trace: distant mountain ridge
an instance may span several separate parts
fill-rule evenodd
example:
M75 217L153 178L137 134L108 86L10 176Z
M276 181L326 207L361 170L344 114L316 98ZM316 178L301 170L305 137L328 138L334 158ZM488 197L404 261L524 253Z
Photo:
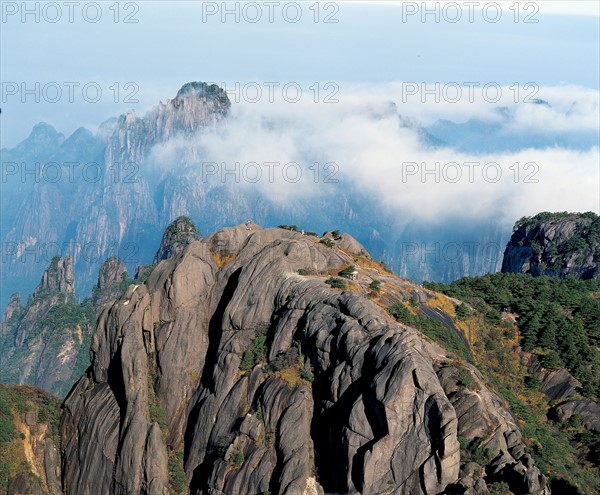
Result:
M594 131L564 131L558 130L543 132L524 128L518 124L514 111L506 107L499 107L488 118L474 117L459 123L448 120L439 120L424 128L427 133L446 145L463 152L474 153L483 153L517 151L530 148L561 148L582 150L599 146L598 133ZM550 108L550 104L542 100L537 100L524 105L538 105Z
M28 293L31 279L39 276L53 253L72 257L77 274L79 287L90 287L103 260L112 255L122 258L133 272L136 264L151 261L154 250L145 248L157 244L174 208L168 203L176 198L165 197L165 202L155 201L147 172L141 166L152 147L177 135L193 133L204 127L213 126L227 114L230 103L224 91L219 86L202 83L191 83L183 86L174 99L158 105L141 118L131 112L107 123L96 136L84 129L79 129L66 140L50 126L42 123L35 127L28 139L12 150L2 150L3 162L16 163L16 172L9 174L3 188L3 216L0 230L7 262L2 264L3 286ZM53 180L59 172L61 180Z

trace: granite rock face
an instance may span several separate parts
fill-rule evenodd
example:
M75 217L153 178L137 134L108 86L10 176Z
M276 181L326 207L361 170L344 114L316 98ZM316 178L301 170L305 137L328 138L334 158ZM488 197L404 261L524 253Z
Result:
M64 259L59 257L52 260L49 268L44 272L40 284L36 290L36 295L44 291L51 291L66 294L74 294L75 290L74 284L73 263L71 258L68 257Z
M486 465L480 465L475 462L469 462L462 468L460 478L452 493L465 493L469 494L488 493L484 476L489 480L495 481L502 480L508 483L513 493L527 493L546 494L551 492L545 478L535 465L532 456L526 452L521 433L511 412L503 406L500 397L485 386L483 377L475 368L469 365L461 369L456 368L452 363L442 363L438 368L438 376L446 394L456 412L458 423L458 434L468 446L468 451L481 453L479 462L485 461Z
M539 359L536 355L520 350L519 353L523 362L527 367L530 372L539 377L540 381L540 390L546 395L549 400L564 399L581 391L582 387L582 383L578 380L566 369L551 370L543 367Z
M165 231L159 248L154 259L154 263L170 258L182 252L189 243L200 239L200 234L198 230L191 220L188 217L182 216L172 222Z
M541 213L531 218L525 217L516 224L511 238L505 250L502 266L502 273L529 273L535 276L546 275L563 277L570 275L583 279L600 279L600 216L590 212L584 214L550 213Z
M114 300L120 296L122 292L122 286L123 281L128 275L126 267L122 261L115 257L111 257L102 264L99 272L97 285L94 294L94 303L98 308L109 302Z
M19 296L14 295L3 316L0 337L0 382L35 385L61 396L65 395L74 381L84 368L76 369L81 360L80 351L86 354L94 322L76 308L72 258L54 257L43 275L39 285L28 300L26 305L22 307Z
M580 417L581 423L586 429L600 433L600 405L589 399L579 399L575 400L567 401L555 407L554 412L557 419L561 422L566 422L574 416L576 415Z
M486 490L483 475L462 484L458 435L485 442L491 450L490 471L526 494L548 494L545 481L524 449L519 431L509 412L473 371L480 388L477 393L459 389L451 368L454 359L413 329L393 321L385 310L357 292L359 280L344 291L332 289L323 281L355 261L347 250L327 247L314 237L282 229L263 229L251 223L225 229L201 241L194 242L156 266L145 283L131 285L120 299L102 310L92 344L92 364L65 400L62 418L63 488L74 494L168 494L181 482L193 494L377 494L423 494L464 493L468 489ZM348 250L362 249L350 239L344 240ZM372 269L359 267L359 277L367 277ZM481 423L463 421L481 415Z
M62 495L61 482L60 456L55 434L55 419L60 407L59 399L42 390L28 386L16 386L0 384L0 395L2 403L2 450L1 454L3 479L0 491L9 495L33 494L38 495ZM18 408L6 410L7 398L19 404Z

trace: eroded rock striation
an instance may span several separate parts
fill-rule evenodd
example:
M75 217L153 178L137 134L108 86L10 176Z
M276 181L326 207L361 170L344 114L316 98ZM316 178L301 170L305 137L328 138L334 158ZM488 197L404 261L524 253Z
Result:
M281 229L263 229L251 223L222 230L189 246L158 264L144 283L131 285L120 299L102 310L91 348L92 364L66 398L61 422L63 489L73 494L167 494L187 487L192 494L401 494L488 493L485 481L506 480L517 494L549 494L545 480L525 450L517 425L501 400L486 388L475 370L471 371L477 387L462 387L453 370L455 358L412 328L398 323L381 307L363 295L374 276L403 284L397 276L379 273L374 262L359 266L350 250L363 249L349 237L342 248L323 245L317 237ZM462 470L459 435L490 449L486 465ZM354 263L359 275L341 292L323 282Z

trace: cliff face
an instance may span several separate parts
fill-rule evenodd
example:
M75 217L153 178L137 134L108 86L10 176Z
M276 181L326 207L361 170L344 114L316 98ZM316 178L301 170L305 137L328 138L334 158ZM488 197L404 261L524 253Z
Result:
M515 493L536 494L549 493L545 480L525 450L518 427L500 399L486 387L479 373L411 328L395 322L380 306L366 297L372 280L379 279L385 299L402 300L409 290L418 292L423 301L433 296L425 290L385 272L350 238L330 248L314 237L280 229L266 229L250 224L221 230L157 265L145 283L132 285L120 299L102 310L91 347L92 365L66 398L61 423L64 489L75 494L164 494L189 488L191 494L252 494L394 493L398 494L487 493L486 483L505 479ZM488 450L486 460L466 465L461 456L459 437ZM354 264L359 275L341 292L324 283L330 276ZM464 374L471 376L470 386L464 386Z
M112 256L122 259L133 274L136 265L150 262L165 225L176 217L189 212L187 190L167 191L161 198L164 185L156 184L165 177L155 177L155 170L150 170L147 159L152 148L177 137L187 138L192 134L214 126L229 112L230 104L225 92L219 86L202 83L190 83L183 86L174 98L158 105L141 117L131 112L103 125L97 136L82 128L67 139L45 123L36 126L29 138L15 148L2 151L4 162L15 165L2 188L3 220L0 233L6 260L0 267L3 283L11 292L29 293L33 282L45 269L47 253L58 253L72 258L79 286L85 290L92 286L102 262ZM162 171L178 172L179 163L160 164ZM4 295L2 306L9 301Z
M62 495L61 482L60 459L58 447L58 428L59 400L44 391L30 387L8 386L0 384L0 413L1 425L0 448L0 492L9 495L29 494L36 495Z
M546 275L566 276L571 275L583 279L600 279L600 217L592 213L577 214L555 213L541 213L531 218L527 217L522 219L516 224L511 238L505 250L502 266L502 273L529 273L535 276Z
M96 286L93 290L94 300L94 304L97 308L101 308L105 304L118 298L124 291L124 285L129 281L126 267L122 261L115 257L111 257L104 262L100 269Z
M74 273L72 259L55 257L43 275L39 285L23 307L18 293L13 294L6 308L0 323L0 382L35 385L63 397L89 364L89 346L96 319L103 306L118 299L135 279L129 278L125 264L116 257L110 257L100 267L97 283L94 287L92 297L77 303L75 299ZM157 255L164 259L182 251L188 243L200 238L197 229L188 219L178 219L168 227ZM153 266L139 266L142 275L146 278Z
M197 228L188 217L182 216L173 221L166 229L159 248L154 258L154 263L170 258L182 252L189 243L200 239L200 234Z
M55 257L43 275L40 283L23 308L17 295L13 297L3 316L0 348L3 352L0 356L0 381L21 384L29 384L41 387L58 395L64 396L73 382L85 367L87 352L94 322L93 312L75 302L74 287L73 264L70 258Z
M74 283L73 264L71 258L63 259L59 257L52 260L48 270L43 274L41 282L34 294L34 297L47 291L65 295L65 296L74 295L75 291ZM57 297L49 300L50 305L58 303Z

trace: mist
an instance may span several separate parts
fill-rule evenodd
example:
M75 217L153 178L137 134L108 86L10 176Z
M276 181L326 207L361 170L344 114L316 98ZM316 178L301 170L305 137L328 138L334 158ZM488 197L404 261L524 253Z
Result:
M488 152L464 153L435 140L424 131L423 126L443 118L459 123L474 117L484 122L499 122L503 128L496 139L502 140L502 132L518 132L525 136L545 136L550 144L556 135L568 143L571 135L598 136L598 92L573 86L536 88L536 100L514 102L514 89L502 88L503 99L493 103L481 97L472 101L467 93L457 102L413 101L398 92L403 83L356 87L332 104L316 104L308 99L292 104L283 100L233 103L231 114L218 128L187 138L175 139L155 147L148 160L148 167L155 170L177 163L196 172L207 187L226 186L242 192L259 194L267 202L283 205L293 202L321 200L340 191L357 192L369 198L375 211L386 212L403 228L409 221L438 224L457 219L479 223L491 219L502 227L511 226L517 218L543 211L599 211L599 171L600 155L597 140L591 139L593 145L585 147L548 145L543 147L525 147L514 152L492 153Z

